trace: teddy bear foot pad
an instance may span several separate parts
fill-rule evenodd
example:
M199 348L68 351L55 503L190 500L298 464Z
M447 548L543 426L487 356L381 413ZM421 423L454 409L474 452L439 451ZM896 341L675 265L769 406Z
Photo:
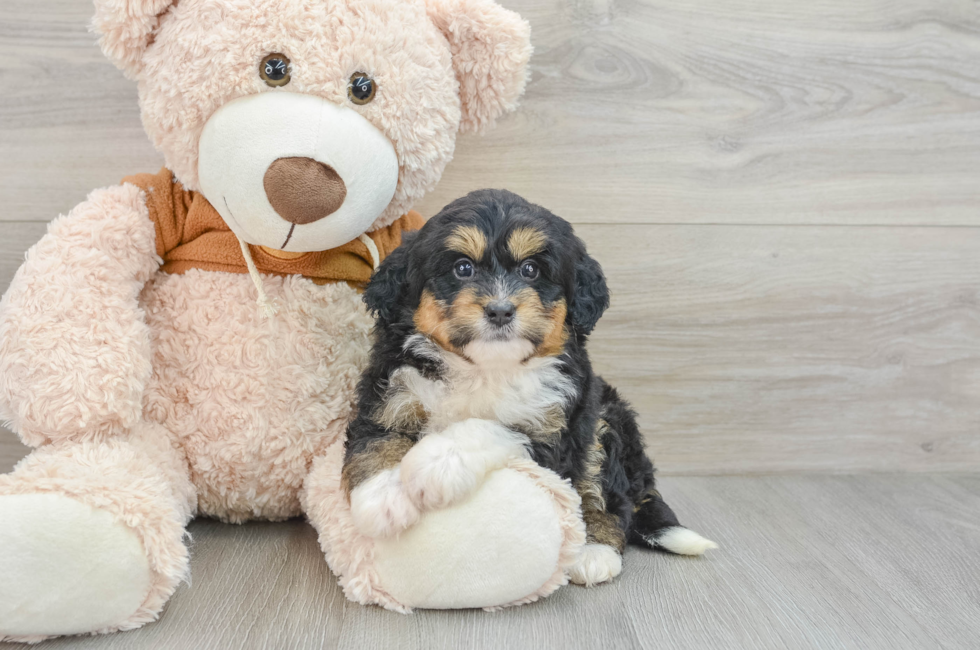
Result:
M438 609L453 608L494 607L517 601L534 592L549 580L559 564L564 533L551 496L537 487L530 478L513 470L505 469L491 474L484 486L471 498L455 506L426 513L418 524L396 538L375 540L375 569L388 594L401 603L414 607ZM508 509L499 508L501 503L512 504ZM515 535L514 531L525 531L524 535ZM481 554L473 549L485 549Z
M0 565L0 640L92 632L117 626L132 616L145 600L151 585L151 570L140 540L130 528L114 521L110 514L59 494L44 493L0 496L0 555L5 559Z

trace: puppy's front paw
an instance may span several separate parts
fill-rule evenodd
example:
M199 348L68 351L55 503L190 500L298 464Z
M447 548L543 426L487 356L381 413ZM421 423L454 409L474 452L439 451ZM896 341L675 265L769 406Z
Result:
M442 433L427 435L407 453L401 462L401 480L409 496L416 505L423 509L442 508L462 500L476 489L488 473L505 465L508 458L526 456L525 438L494 422L480 419L469 419L449 425Z
M568 570L569 578L571 582L589 587L609 581L619 575L622 569L622 559L619 553L613 547L603 544L587 544L583 548L579 557L576 561Z
M356 528L363 534L370 537L389 537L397 534L417 522L421 513L409 498L401 482L399 469L395 467L381 472L364 482L353 490L350 495L351 515Z
M483 465L472 453L460 448L452 438L439 435L429 435L424 438L405 455L401 462L401 479L409 499L422 509L436 509L445 507L462 499L474 491L483 478L485 471Z

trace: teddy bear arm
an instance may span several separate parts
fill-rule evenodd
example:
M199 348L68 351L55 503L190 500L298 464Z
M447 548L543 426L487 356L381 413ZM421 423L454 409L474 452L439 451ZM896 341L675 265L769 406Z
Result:
M140 420L143 389L151 373L151 338L139 301L140 290L160 265L155 246L155 227L148 214L143 193L133 185L121 185L95 191L67 215L56 218L49 226L47 234L30 250L0 303L0 419L8 420L26 444L35 446L62 439L84 440L125 430Z

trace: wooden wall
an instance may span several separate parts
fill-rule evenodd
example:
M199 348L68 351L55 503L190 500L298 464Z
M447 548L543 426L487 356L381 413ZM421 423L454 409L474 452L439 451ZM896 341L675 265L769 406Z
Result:
M634 403L664 473L976 470L980 465L980 10L974 0L824 0L815 3L768 0L505 0L531 21L536 51L524 106L486 137L464 136L439 188L419 207L427 216L468 190L489 186L513 189L574 222L609 276L615 299L591 343L596 364ZM4 0L0 21L0 287L5 287L28 247L42 235L45 222L71 208L91 189L162 164L141 130L134 85L103 59L86 27L92 5L82 0ZM16 445L9 432L0 432L0 445Z

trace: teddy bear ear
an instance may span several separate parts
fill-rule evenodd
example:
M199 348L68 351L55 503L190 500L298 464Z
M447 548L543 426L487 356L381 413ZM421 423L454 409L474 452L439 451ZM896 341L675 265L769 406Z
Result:
M491 126L500 115L515 109L527 81L528 65L532 50L530 42L530 25L516 13L502 7L491 0L426 0L427 14L450 43L454 70L459 83L462 109L461 132L480 132Z
M157 27L161 18L171 7L176 5L179 0L94 0L95 12L91 27L94 32L100 34L99 43L105 55L130 78L134 78L139 72L143 55L146 49L152 42L153 34Z

